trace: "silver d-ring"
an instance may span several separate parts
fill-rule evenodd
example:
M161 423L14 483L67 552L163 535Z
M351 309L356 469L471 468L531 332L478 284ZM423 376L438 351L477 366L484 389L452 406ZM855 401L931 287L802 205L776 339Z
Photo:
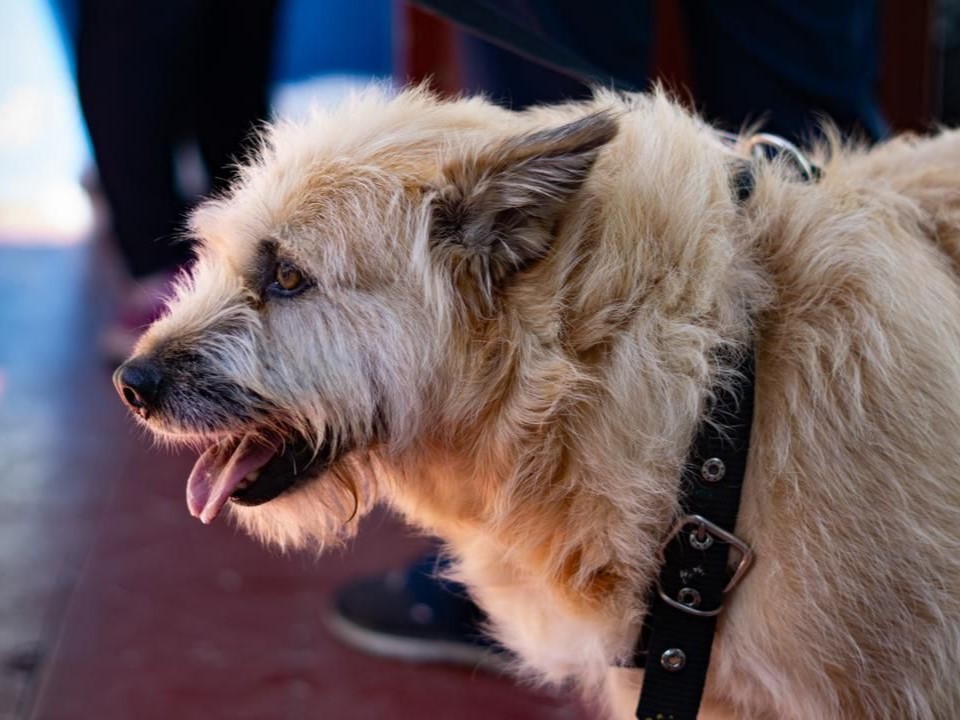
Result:
M786 139L776 135L765 133L759 133L747 138L745 148L756 159L761 159L763 155L763 147L771 147L788 154L800 169L806 181L813 181L819 176L813 164L798 147Z

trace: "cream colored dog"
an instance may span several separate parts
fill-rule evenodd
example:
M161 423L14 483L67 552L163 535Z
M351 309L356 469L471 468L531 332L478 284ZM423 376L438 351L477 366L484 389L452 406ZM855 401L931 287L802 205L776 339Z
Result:
M708 393L731 373L715 360L753 343L758 357L756 417L737 533L756 550L755 566L722 614L707 687L708 706L742 719L960 718L960 134L895 140L869 152L839 148L818 155L826 174L818 184L798 183L786 162L758 162L753 198L738 204L730 185L744 159L707 126L661 95L623 97L600 92L593 101L512 113L479 99L442 102L419 90L391 99L373 90L335 112L272 128L229 195L206 202L193 216L198 261L116 380L127 401L156 434L206 448L187 483L190 510L208 523L225 507L254 535L285 548L325 546L350 534L362 513L381 498L422 528L445 539L462 578L491 617L499 637L541 678L598 688L615 677L623 694L612 710L629 718L636 704L638 671L608 670L629 656L658 566L658 548L678 510L678 484Z

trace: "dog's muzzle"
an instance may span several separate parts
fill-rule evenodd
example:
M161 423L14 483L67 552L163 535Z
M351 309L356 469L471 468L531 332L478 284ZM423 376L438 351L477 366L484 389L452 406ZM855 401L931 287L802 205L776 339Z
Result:
M198 402L195 417L204 419L205 427L191 434L189 426L185 430L193 437L209 437L210 444L196 462L187 482L187 504L191 514L209 524L218 516L228 501L245 506L261 505L310 480L320 477L347 449L328 428L319 444L292 430L282 430L267 415L251 414L237 418L238 413L208 402L206 408ZM184 376L164 372L162 361L142 356L129 360L115 371L113 379L117 392L128 407L145 421L152 417L154 421L170 413L170 394L214 398L218 404L227 403L231 385L207 378L207 383L191 375L192 382L185 382Z

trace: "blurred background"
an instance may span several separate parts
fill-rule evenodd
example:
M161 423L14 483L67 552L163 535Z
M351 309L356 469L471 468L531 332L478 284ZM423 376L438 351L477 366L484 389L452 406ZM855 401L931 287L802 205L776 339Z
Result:
M473 4L496 13L519 10L521 32L502 50L496 23L471 28L470 3L425 2L426 8L392 0L256 0L232 3L215 0L0 0L0 719L243 718L586 718L596 714L567 695L523 688L502 673L440 663L412 664L368 656L332 636L323 620L337 592L356 578L406 566L430 546L383 513L371 516L350 548L321 558L279 555L240 535L225 522L204 528L185 512L182 489L193 458L161 450L136 430L111 388L110 374L144 323L154 316L172 270L186 258L187 246L169 243L196 197L229 183L231 159L243 155L248 128L270 116L303 116L312 104L333 104L353 89L375 81L396 87L428 78L441 93L483 90L511 105L582 95L586 77L640 88L659 78L717 121L782 120L773 104L725 112L697 54L696 3L653 2L644 16L634 16L645 57L621 73L638 44L611 61L590 54L590 43L604 45L603 29L572 56L525 40L547 37L551 27L535 14L549 3L482 0ZM862 47L833 59L842 69L854 66L866 99L851 114L849 131L872 140L896 130L922 130L960 120L960 0L885 0L858 3ZM831 55L831 47L808 45L808 58ZM805 110L830 113L832 104L808 101ZM749 73L726 78L750 86Z

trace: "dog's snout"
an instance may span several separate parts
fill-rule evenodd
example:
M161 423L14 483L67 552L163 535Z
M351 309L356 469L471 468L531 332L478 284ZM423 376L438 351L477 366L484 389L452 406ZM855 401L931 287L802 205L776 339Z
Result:
M161 373L155 362L144 359L129 360L119 367L114 373L113 380L118 393L126 404L134 411L145 418L156 405L161 381Z

